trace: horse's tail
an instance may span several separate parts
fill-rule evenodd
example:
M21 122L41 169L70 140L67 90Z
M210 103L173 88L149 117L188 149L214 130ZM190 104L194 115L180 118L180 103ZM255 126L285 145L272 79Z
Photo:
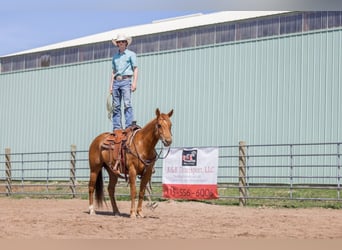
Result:
M98 176L97 177L95 189L95 197L98 207L102 207L102 206L104 199L103 183L103 179L102 172L100 169Z

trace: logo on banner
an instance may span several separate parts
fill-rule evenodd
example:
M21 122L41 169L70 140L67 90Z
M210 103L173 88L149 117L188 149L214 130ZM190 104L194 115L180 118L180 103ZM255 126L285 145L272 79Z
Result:
M197 166L197 150L183 150L182 155L182 166Z
M218 198L217 182L218 160L218 148L209 147L207 148L172 148L167 158L163 162L163 174L162 178L163 188L163 197L167 198L188 199L214 199Z

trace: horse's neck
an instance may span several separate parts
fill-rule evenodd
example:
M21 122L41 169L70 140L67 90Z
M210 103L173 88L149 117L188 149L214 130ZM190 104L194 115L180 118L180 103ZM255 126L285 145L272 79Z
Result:
M155 130L155 120L154 120L150 122L140 130L140 143L143 144L145 149L150 149L151 151L154 150L155 147L158 142L159 139L156 135Z

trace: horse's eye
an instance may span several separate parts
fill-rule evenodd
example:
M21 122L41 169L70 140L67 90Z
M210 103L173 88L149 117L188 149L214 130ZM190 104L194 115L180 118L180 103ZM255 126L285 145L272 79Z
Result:
M159 124L156 126L160 129L162 126Z

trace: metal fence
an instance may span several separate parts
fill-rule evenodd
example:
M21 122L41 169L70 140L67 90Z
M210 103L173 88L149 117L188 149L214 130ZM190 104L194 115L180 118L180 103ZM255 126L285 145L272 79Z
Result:
M219 193L219 199L233 199L238 200L240 204L245 205L248 200L256 199L267 200L296 200L342 201L340 194L341 190L341 142L333 143L287 144L255 145L248 145L242 141L237 146L219 146L219 160L217 181ZM22 153L12 153L9 149L5 149L5 153L0 155L0 195L6 196L17 195L33 196L38 195L78 197L87 195L88 191L87 187L89 178L88 150L76 150L76 146L72 145L70 151ZM152 179L155 197L162 198L162 160L158 160L155 167L156 171ZM120 180L118 186L123 188L116 195L129 195L127 184ZM105 184L108 183L108 174L104 171Z

